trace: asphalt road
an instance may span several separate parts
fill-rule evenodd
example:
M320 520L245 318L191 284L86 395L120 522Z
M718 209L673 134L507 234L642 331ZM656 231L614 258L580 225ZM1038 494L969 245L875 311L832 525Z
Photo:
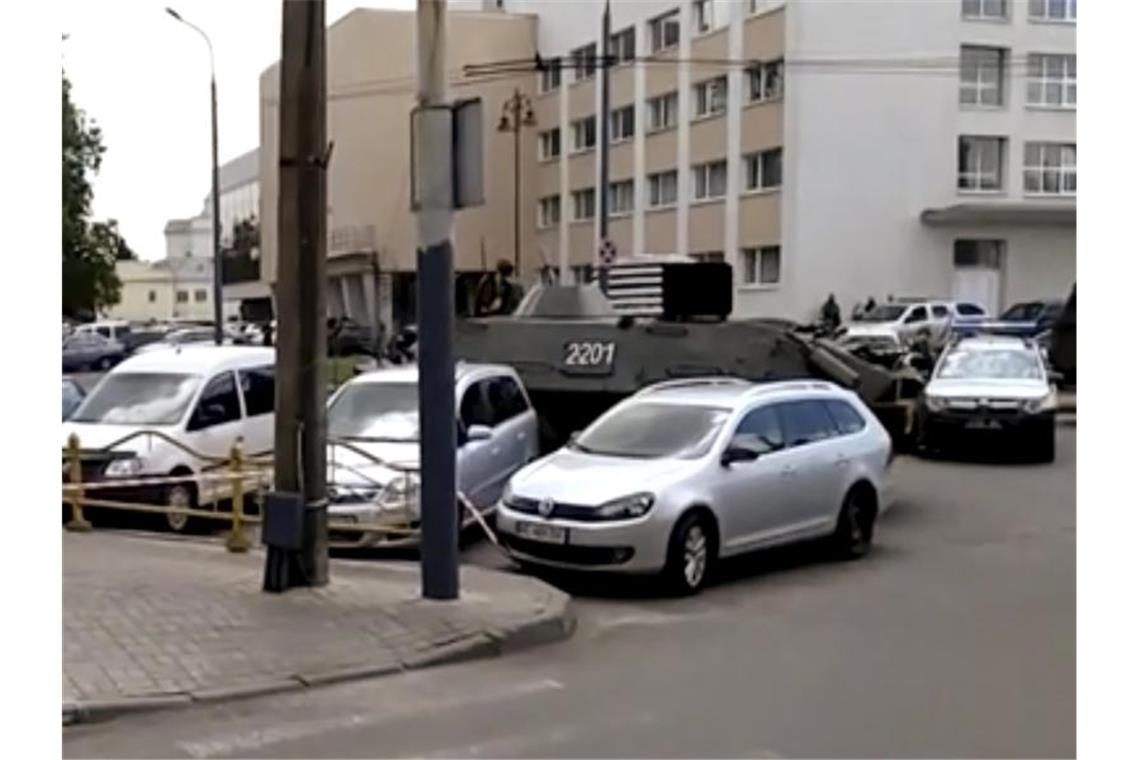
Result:
M899 459L894 468L899 502L882 520L871 557L849 564L830 563L804 547L762 554L728 566L719 582L696 599L658 599L646 587L608 581L573 584L580 628L570 641L505 657L291 695L272 696L214 707L121 718L109 723L64 729L64 755L71 757L407 757L954 756L1071 756L1075 754L1075 429L1062 427L1054 465L989 465ZM492 547L482 544L466 551L465 559L491 565L502 563Z

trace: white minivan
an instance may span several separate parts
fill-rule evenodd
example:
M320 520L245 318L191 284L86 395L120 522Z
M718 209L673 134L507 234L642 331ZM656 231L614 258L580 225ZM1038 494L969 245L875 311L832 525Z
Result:
M64 447L72 433L77 434L82 453L84 482L122 480L124 488L93 491L93 497L135 500L184 508L214 502L231 494L229 482L202 476L207 472L226 472L215 460L226 458L238 440L246 457L269 452L273 449L274 414L274 349L259 347L215 346L188 346L145 353L125 360L103 377L63 427ZM177 532L187 531L192 523L187 515L166 513L166 526ZM148 484L138 481L182 475L197 476L185 482ZM142 434L150 431L165 436ZM211 459L203 460L190 451Z

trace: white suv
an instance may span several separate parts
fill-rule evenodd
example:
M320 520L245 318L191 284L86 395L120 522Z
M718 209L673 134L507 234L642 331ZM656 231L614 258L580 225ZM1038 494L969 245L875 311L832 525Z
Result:
M857 558L869 551L876 518L886 505L886 474L893 453L888 433L854 393L825 382L796 381L753 384L742 380L709 378L666 382L650 387L614 406L562 449L522 469L512 478L499 506L495 521L505 547L521 562L576 569L662 574L669 587L684 594L698 591L705 583L710 566L719 558L805 539L828 537L838 555Z
M942 345L950 338L952 322L982 318L987 313L981 306L968 302L921 300L903 301L878 305L859 320L848 325L841 331L841 337L848 342L857 339L889 338L905 345L919 338L924 338L937 347Z

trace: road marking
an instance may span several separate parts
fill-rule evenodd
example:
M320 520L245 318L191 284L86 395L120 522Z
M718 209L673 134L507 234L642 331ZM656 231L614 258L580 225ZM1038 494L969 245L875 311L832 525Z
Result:
M595 635L620 627L637 626L657 626L696 621L711 616L711 612L685 613L668 613L648 611L640 611L591 621L590 625Z
M309 720L292 720L286 723L234 733L204 740L176 741L176 746L198 760L215 757L231 756L240 752L254 752L266 747L362 726L381 723L398 718L406 718L416 713L460 708L476 704L516 698L564 688L564 684L554 679L519 683L496 691L486 691L465 696L448 698L425 693L420 700L400 706L393 710L381 712L356 713L334 717Z

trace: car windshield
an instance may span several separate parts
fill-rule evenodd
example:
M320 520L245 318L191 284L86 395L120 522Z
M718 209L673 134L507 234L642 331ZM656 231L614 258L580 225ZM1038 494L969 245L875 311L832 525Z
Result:
M416 383L387 383L365 382L347 385L333 400L328 410L328 428L330 437L343 439L362 438L377 438L402 441L417 441L419 434L418 409L418 389Z
M879 305L863 316L864 321L894 321L900 318L906 309L906 305L887 304Z
M180 421L200 385L201 377L193 375L165 373L112 373L105 378L84 401L71 420L78 422L133 425L173 425Z
M604 416L588 428L571 444L573 448L586 453L608 456L638 458L660 458L664 457L695 458L707 452L729 413L727 409L716 407L642 402L628 405Z
M1020 303L1011 307L1001 315L1001 320L1014 321L1027 321L1036 319L1042 309L1043 305L1039 303Z
M945 357L937 374L938 379L1042 379L1042 374L1039 358L1031 351L1016 349L997 349L971 350L967 348L960 348L952 351Z

